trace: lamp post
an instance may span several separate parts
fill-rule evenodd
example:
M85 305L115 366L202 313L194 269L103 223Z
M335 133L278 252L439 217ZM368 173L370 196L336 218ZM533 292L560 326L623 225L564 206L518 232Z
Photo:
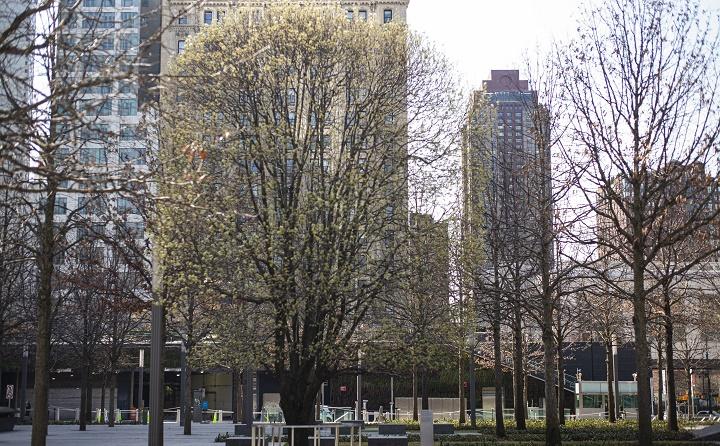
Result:
M20 421L23 422L25 418L26 410L26 392L27 386L28 364L28 359L29 353L27 344L24 344L23 347L21 365L21 380L19 392L20 400Z
M164 370L162 358L164 347L164 311L163 304L157 300L152 303L151 318L151 359L150 392L150 414L148 446L163 446L163 405L164 401L163 388L163 378Z

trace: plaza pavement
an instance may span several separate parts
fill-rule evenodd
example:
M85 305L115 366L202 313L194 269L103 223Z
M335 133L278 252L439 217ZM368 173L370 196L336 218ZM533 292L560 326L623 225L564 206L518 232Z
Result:
M47 446L89 446L93 445L106 446L147 446L148 425L120 425L113 428L103 425L88 425L85 432L78 431L78 425L50 425L48 429ZM221 445L225 443L214 443L215 438L219 433L234 432L233 424L229 423L209 424L192 424L192 436L183 436L181 427L175 423L165 423L164 428L164 445L169 446L196 446ZM16 426L12 432L0 432L0 446L25 446L30 445L31 425Z

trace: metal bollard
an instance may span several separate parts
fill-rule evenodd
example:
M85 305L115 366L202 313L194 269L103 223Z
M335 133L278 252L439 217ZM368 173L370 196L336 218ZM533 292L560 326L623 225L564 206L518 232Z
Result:
M79 408L76 408L75 411L75 422L79 422L80 420L80 412Z
M58 407L56 407L55 410L55 419L58 423L60 420L60 412Z
M181 412L179 408L176 411L176 423L180 424L181 416Z

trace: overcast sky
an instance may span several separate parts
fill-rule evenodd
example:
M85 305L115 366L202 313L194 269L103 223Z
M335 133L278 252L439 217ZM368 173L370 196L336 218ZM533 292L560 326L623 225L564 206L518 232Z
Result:
M456 65L462 77L466 87L473 89L480 88L482 79L487 79L491 69L522 69L524 52L538 48L548 48L553 39L564 40L573 35L581 7L591 2L580 0L409 0L408 21L412 28L425 34L440 47L443 51ZM704 8L720 10L720 0L700 0Z

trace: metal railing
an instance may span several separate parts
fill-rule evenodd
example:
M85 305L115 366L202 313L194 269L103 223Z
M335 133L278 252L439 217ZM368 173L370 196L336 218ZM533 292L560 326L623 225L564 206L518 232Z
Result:
M274 423L256 422L251 427L251 446L271 446L283 444L283 442L287 442L288 446L295 446L296 431L301 430L311 430L311 434L309 437L312 441L313 446L320 446L322 438L334 438L334 446L339 446L340 427L344 426L340 423L327 423L315 425L289 425L281 423ZM355 429L357 426L357 446L361 446L361 426L350 425L350 446L354 446L355 434Z

